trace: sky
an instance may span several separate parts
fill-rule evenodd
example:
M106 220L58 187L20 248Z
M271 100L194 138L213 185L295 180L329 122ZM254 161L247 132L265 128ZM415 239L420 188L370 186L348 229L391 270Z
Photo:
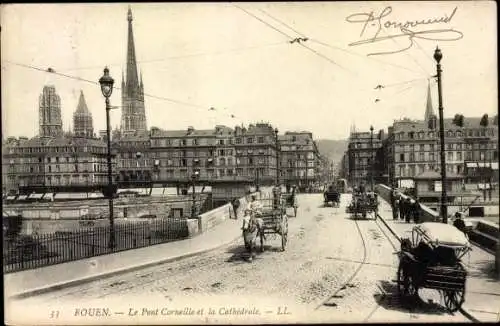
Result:
M370 2L178 3L131 4L136 54L146 93L145 103L148 126L177 131L192 126L197 129L208 129L218 124L233 126L258 122L268 122L282 131L311 130L315 139L347 139L352 125L358 130L385 129L399 118L423 119L429 82L434 108L437 114L437 99L436 66L433 56L436 45L443 51L442 74L444 117L452 117L458 113L468 116L494 115L498 111L497 70L496 3L491 1L443 2ZM2 136L34 136L38 134L38 100L44 85L54 85L61 99L64 131L72 127L72 117L82 90L93 117L95 133L106 128L104 99L97 83L106 64L119 88L126 60L128 3L94 4L8 4L1 7ZM407 50L392 54L372 55L367 54L406 48L410 42L408 31L421 33ZM406 25L406 35L389 38L402 33L397 23L434 19L434 24ZM120 124L120 108L111 112L111 124L113 128ZM121 106L121 91L115 90L110 100L113 106ZM371 11L374 19L366 23L361 22ZM308 41L289 43L296 37L306 37ZM350 45L365 38L372 41L366 44ZM45 72L49 67L64 76ZM376 42L377 35L388 39Z

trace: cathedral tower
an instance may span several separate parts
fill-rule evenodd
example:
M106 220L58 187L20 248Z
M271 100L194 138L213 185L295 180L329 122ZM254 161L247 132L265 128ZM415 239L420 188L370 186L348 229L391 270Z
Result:
M92 138L94 136L93 121L92 115L88 109L83 93L83 91L81 91L79 100L77 108L73 115L73 126L74 130L73 132L76 137Z
M125 81L122 75L122 106L121 131L125 133L134 132L146 132L147 128L144 101L144 86L142 80L142 74L139 82L136 59L132 23L132 12L129 6L127 18L128 22L128 37L127 52L126 75Z
M48 86L44 86L42 93L39 97L39 135L42 137L57 137L63 135L61 112L60 101L60 97L56 94L55 86L51 85L46 85Z

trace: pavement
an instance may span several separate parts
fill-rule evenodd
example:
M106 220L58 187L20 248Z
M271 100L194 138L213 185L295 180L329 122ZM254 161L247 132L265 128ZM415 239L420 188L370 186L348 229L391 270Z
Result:
M87 282L173 261L203 253L225 245L241 237L240 228L242 222L232 219L228 219L201 234L189 239L177 241L95 257L19 272L4 274L4 297L14 297L19 298L32 296L73 286Z

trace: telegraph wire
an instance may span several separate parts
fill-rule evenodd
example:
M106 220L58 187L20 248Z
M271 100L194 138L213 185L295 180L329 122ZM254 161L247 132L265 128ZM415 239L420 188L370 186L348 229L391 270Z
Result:
M95 85L100 86L98 82L66 74L60 73L51 68L44 69L39 67L34 66L15 62L3 59L4 61L13 65L46 73L57 75L65 78L72 79L77 81L89 83ZM144 96L147 97L170 102L199 109L209 110L207 107L200 105L186 102L170 98L144 93ZM233 114L223 114L236 120L237 116ZM121 87L112 87L116 90L121 90ZM118 107L113 106L113 109L116 109ZM214 109L213 112L218 110Z
M137 61L137 63L142 64L154 63L158 62L162 62L174 59L180 59L200 56L211 55L218 55L228 53L238 52L240 51L257 49L274 46L283 45L287 44L289 42L276 42L267 44L252 46L245 47L226 50L222 50L218 51L201 53L195 53L183 55L173 56L157 59L145 60ZM71 68L67 68L59 69L62 71L68 71L87 70L101 68L100 66L88 66L86 67ZM109 64L108 67L121 66L123 64Z
M355 52L344 49L340 47L328 44L320 41L313 38L309 38L310 41L332 48L338 50L343 51L352 55L360 56L361 57L370 59L387 65L390 65L407 70L418 73L421 73L403 66L398 65L382 61L372 57L363 55ZM302 33L295 29L291 26L282 21L275 17L274 17L265 11L261 9L257 9L272 19L291 30L297 34L301 35L303 37L307 37Z
M263 20L262 19L237 5L233 4L235 7L243 11L247 14L263 23L264 24L269 27L290 39L295 39L284 32L278 29L274 26ZM305 45L301 42L297 42L298 44L319 56L338 67L342 68L342 69L347 71L353 73L353 72L343 67L336 62L330 58L309 47Z
M293 37L278 29L272 25L258 17L241 7L233 3L232 5L237 8L241 10L247 14L258 20L267 26L290 39L293 39Z

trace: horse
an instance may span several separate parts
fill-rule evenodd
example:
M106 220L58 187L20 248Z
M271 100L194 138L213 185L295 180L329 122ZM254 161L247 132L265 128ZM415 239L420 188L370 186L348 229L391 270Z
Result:
M260 238L260 250L263 251L264 245L264 237L261 225L260 226L253 212L248 220L244 220L244 224L242 228L242 234L246 250L249 252L249 259L250 263L253 260L254 252L256 245L257 238Z

